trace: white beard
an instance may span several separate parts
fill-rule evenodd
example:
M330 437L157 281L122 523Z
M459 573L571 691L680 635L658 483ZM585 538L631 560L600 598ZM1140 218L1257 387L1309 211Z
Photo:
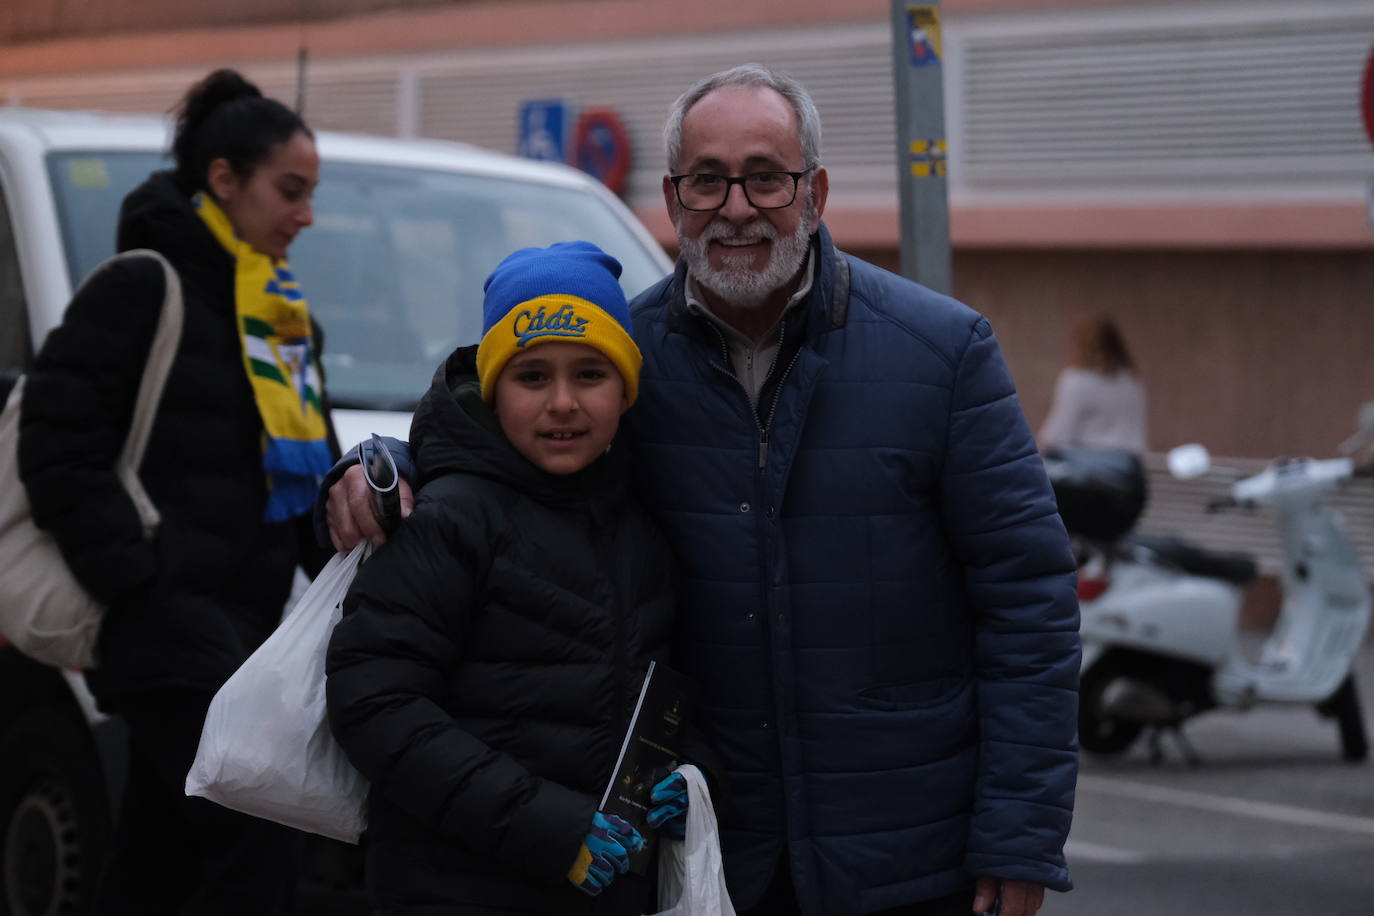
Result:
M718 296L733 308L748 309L760 307L772 295L795 277L806 256L809 243L808 227L814 223L814 210L809 200L796 230L789 237L780 237L772 224L761 217L740 226L718 218L709 223L696 239L689 239L682 229L681 212L675 222L681 251L691 276L706 289ZM718 239L739 242L755 242L766 239L772 242L769 261L762 271L753 268L751 255L724 255L722 269L713 268L708 255L709 242Z

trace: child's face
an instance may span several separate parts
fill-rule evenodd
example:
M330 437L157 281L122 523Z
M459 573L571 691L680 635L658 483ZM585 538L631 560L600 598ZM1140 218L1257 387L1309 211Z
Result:
M538 345L512 358L499 374L494 391L494 408L503 432L522 455L546 472L559 475L571 474L588 466L605 452L615 435L621 415L626 408L624 382L614 365L597 349L582 343L555 342Z

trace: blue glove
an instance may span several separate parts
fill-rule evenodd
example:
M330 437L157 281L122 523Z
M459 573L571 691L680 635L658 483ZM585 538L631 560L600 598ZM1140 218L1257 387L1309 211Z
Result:
M680 773L674 772L653 787L650 798L651 804L647 817L648 826L676 839L685 839L686 823L686 814L688 807L688 789L685 779Z
M620 817L597 812L594 816L592 826L579 850L577 858L568 872L568 880L586 894L596 896L612 882L617 874L627 872L629 865L629 856L645 847L643 839L631 825Z

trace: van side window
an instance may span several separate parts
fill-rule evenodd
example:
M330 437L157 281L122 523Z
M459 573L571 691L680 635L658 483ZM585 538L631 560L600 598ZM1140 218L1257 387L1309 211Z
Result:
M3 187L0 187L0 397L5 397L22 371L27 368L32 356L29 322L15 239L14 229Z

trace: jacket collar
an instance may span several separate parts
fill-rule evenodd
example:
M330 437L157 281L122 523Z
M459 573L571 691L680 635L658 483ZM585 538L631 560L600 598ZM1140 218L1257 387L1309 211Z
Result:
M166 255L180 271L195 270L232 271L232 258L216 240L193 208L190 197L177 183L171 171L156 171L124 198L121 207L117 232L117 250L124 251L136 248L152 248Z

